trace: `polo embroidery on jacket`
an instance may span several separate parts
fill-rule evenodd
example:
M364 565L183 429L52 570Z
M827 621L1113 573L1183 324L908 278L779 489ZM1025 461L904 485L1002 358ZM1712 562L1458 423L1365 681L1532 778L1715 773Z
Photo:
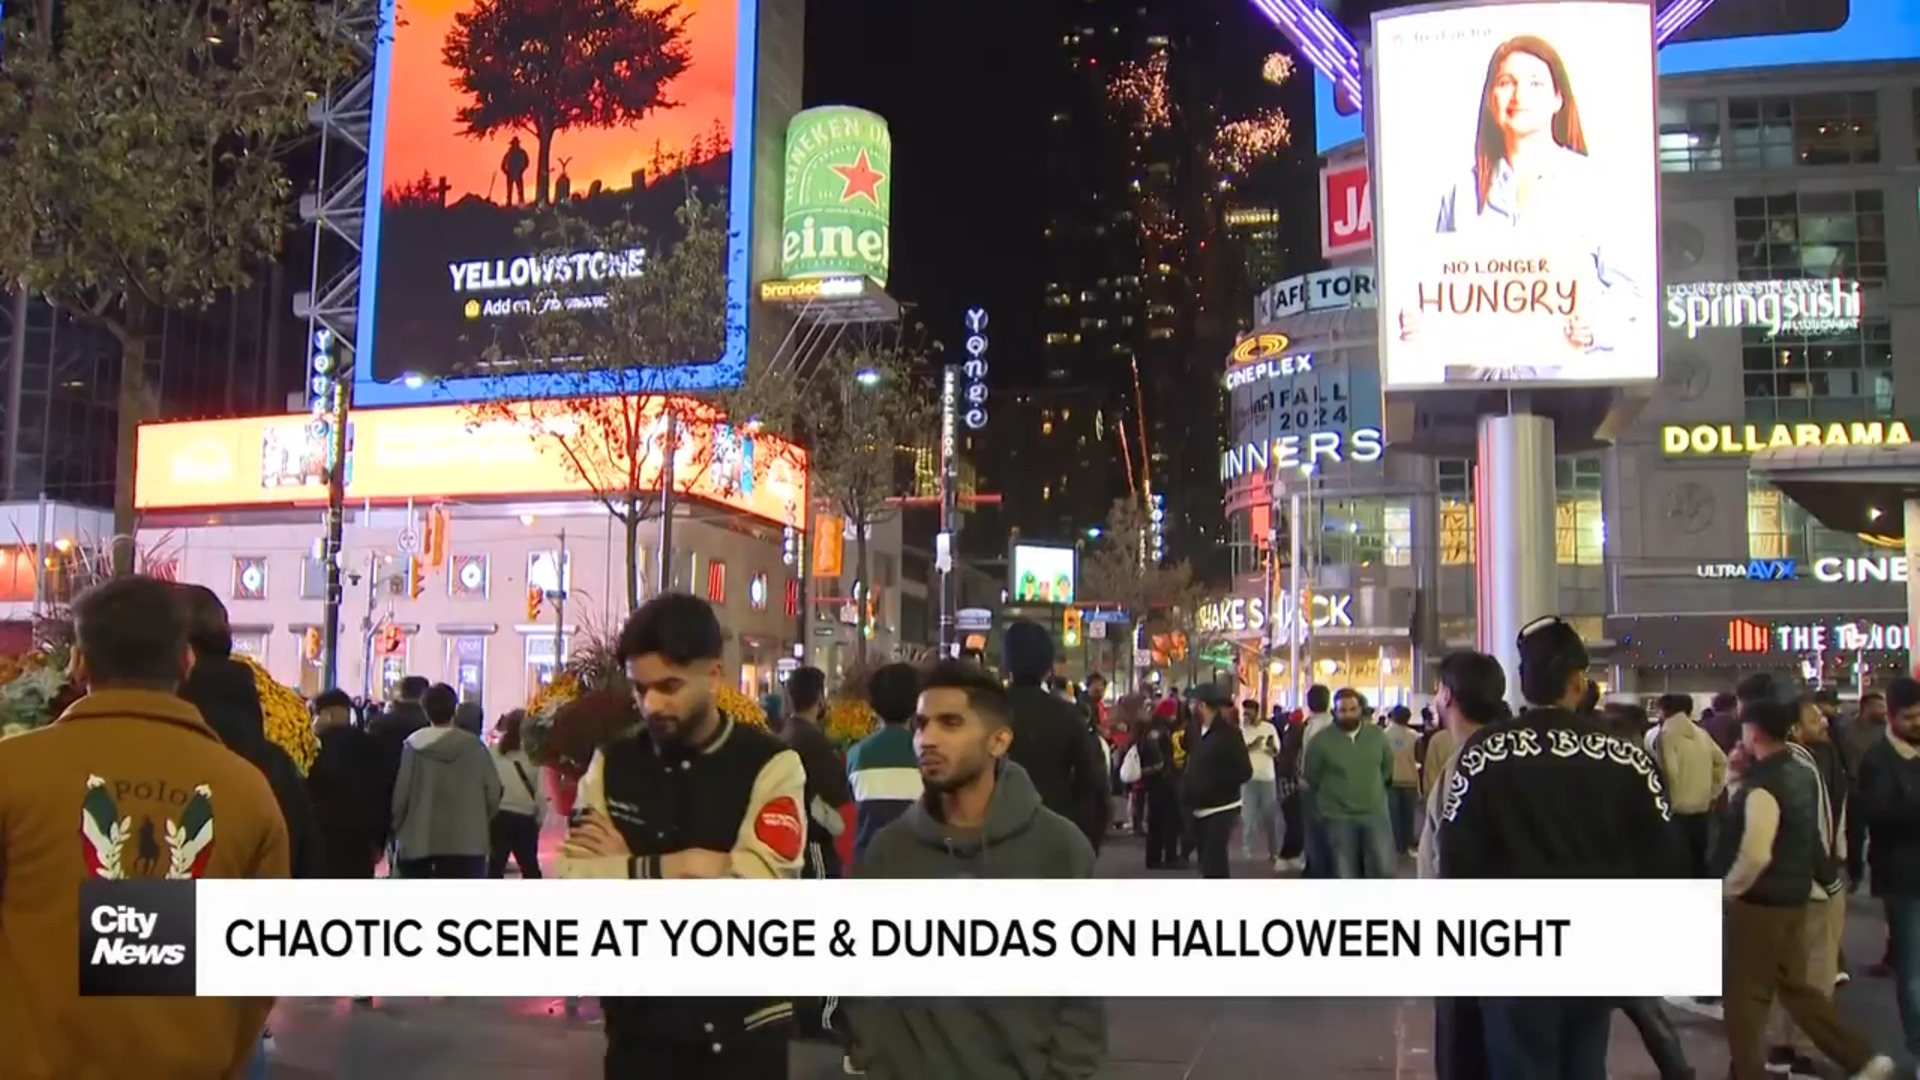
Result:
M81 809L81 847L91 876L117 880L131 877L176 880L197 879L204 872L214 853L214 818L209 785L200 784L187 793L177 819L161 822L161 832L156 832L154 819L145 817L136 830L133 816L122 816L105 779L89 775ZM128 858L130 843L133 847L131 862Z

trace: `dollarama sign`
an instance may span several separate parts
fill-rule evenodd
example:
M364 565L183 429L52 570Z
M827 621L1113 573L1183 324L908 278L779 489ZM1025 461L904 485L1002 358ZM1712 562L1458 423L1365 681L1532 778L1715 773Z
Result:
M890 261L891 136L885 119L871 112L847 106L825 106L802 111L793 118L787 132L783 201L782 276L788 278L863 275L884 286Z

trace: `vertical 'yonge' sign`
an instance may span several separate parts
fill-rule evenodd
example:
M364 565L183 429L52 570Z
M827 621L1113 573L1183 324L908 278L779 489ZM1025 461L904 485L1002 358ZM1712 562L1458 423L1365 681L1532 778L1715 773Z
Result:
M798 112L788 126L785 163L781 276L788 278L862 274L884 286L890 261L890 206L891 136L885 120L872 112L847 106L826 106Z
M988 395L986 380L988 372L987 352L989 343L985 333L988 323L988 315L983 308L970 308L965 317L966 336L964 345L965 357L962 367L964 386L962 392L965 424L971 430L978 431L984 427L987 421L985 405Z

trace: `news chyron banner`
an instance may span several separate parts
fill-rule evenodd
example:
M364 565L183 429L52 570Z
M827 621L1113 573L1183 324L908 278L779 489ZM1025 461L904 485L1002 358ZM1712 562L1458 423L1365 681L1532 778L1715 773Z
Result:
M1711 996L1721 992L1722 902L1718 881L1301 881L1101 880L781 881L380 881L104 881L88 883L82 899L81 985L84 993L225 996L520 997L524 996L1139 997ZM1658 911L1658 920L1622 919L1628 911Z
M1503 383L1541 386L1616 385L1657 379L1662 316L1658 277L1658 204L1651 7L1646 2L1559 2L1481 3L1378 13L1373 22L1373 177L1382 379L1388 391Z

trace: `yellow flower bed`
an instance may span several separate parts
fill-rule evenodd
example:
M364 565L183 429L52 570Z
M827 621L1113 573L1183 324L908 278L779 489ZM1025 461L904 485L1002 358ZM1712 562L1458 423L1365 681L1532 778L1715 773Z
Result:
M874 732L881 725L878 716L865 701L842 699L834 701L829 705L825 720L825 732L836 745L848 747Z
M236 653L233 658L246 664L252 671L263 714L266 738L286 752L304 776L319 753L319 741L313 729L310 712L302 695L276 681L254 658Z
M737 722L764 729L769 727L768 719L764 710L759 703L730 684L723 684L716 695L716 703L721 710Z

